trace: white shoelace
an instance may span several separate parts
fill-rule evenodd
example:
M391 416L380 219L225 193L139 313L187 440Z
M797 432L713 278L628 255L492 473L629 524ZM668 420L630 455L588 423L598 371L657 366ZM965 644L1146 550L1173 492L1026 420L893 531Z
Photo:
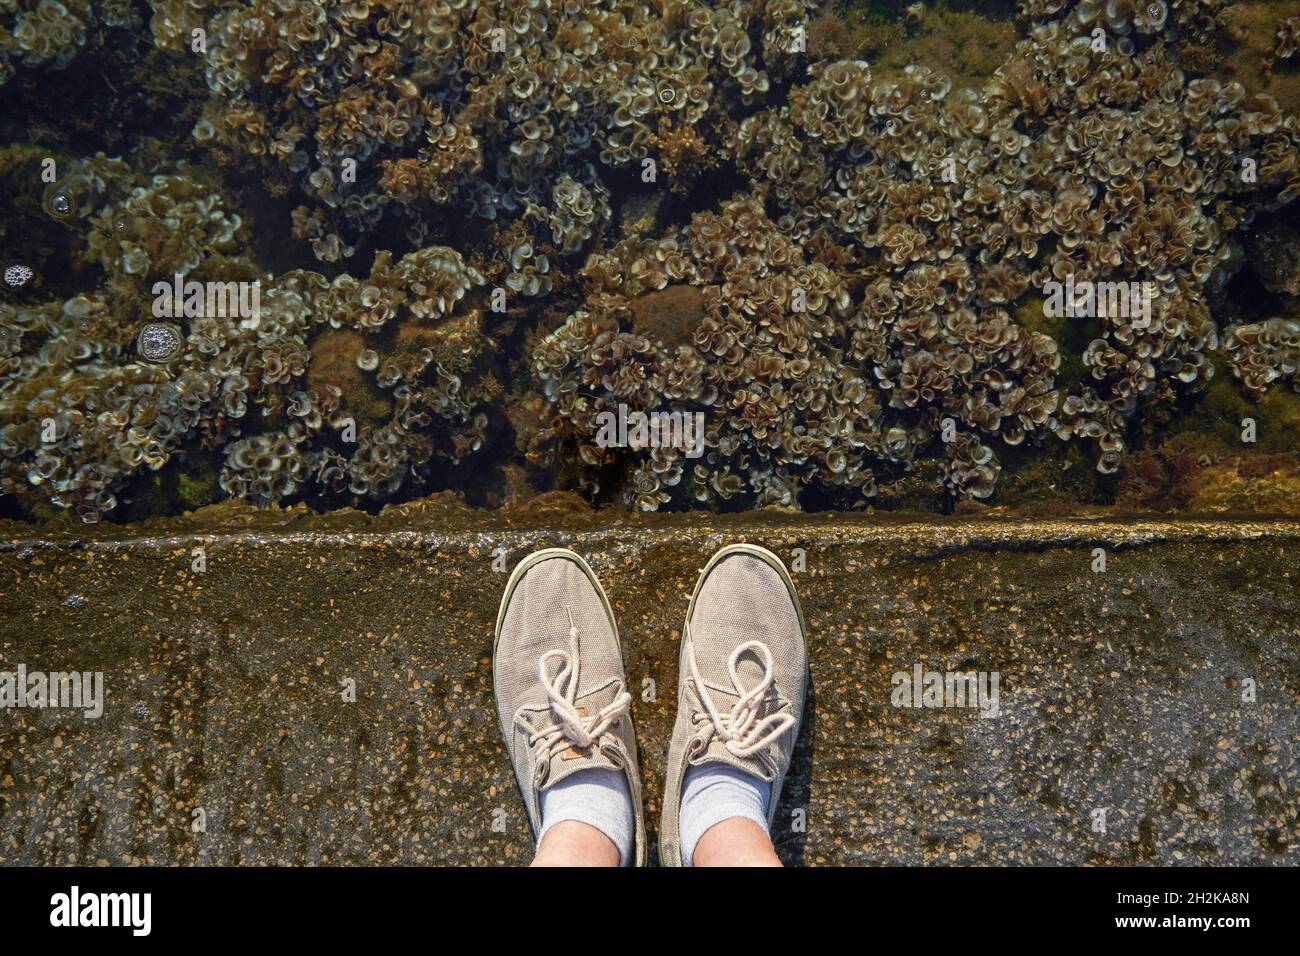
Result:
M552 756L559 751L573 747L581 750L590 746L615 723L630 712L631 697L622 680L617 681L618 690L613 701L593 716L584 717L578 712L576 700L580 671L579 632L573 621L571 610L566 604L570 625L569 634L570 650L550 650L539 658L539 678L546 692L551 710L556 718L556 722L542 729L531 732L528 742L530 746L545 739L547 756ZM559 670L552 679L548 672L548 663L553 658L559 658L562 662Z
M687 629L686 656L696 694L717 735L730 753L739 758L751 757L774 741L796 722L790 713L775 713L758 720L759 705L774 683L771 650L763 643L754 639L739 645L730 656L728 667L734 690L740 696L727 715L722 715L713 700L699 672L694 645ZM754 687L746 690L739 677L737 666L740 656L748 650L756 651L762 662L762 677Z

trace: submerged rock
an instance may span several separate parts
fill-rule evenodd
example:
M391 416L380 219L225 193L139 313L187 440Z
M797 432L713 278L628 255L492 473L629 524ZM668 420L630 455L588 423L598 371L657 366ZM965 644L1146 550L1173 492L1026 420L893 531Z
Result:
M1300 296L1300 230L1286 222L1274 222L1266 227L1248 232L1245 242L1250 267L1264 287L1274 292Z

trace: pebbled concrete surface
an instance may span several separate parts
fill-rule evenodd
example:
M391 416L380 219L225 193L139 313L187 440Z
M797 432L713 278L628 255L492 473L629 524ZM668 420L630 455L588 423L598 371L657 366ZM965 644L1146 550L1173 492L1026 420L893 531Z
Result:
M146 532L112 529L30 538L12 524L0 536L0 669L104 671L108 700L101 720L62 710L0 709L0 863L207 864L526 863L532 842L494 719L489 655L497 602L509 568L533 548L563 544L585 555L603 581L619 620L646 783L647 824L654 840L672 712L680 622L696 575L714 549L735 539L764 544L791 562L801 548L807 565L795 578L809 623L813 694L778 822L777 847L787 863L1030 864L1300 864L1300 588L1300 523L1283 521L1037 520L943 519L915 522L844 516L634 517L539 514L521 516L424 514L406 520L243 522L212 528L182 525ZM981 720L973 710L892 707L891 674L925 668L999 672L1000 716ZM1091 571L1096 546L1107 549L1107 571ZM192 571L195 547L205 549L206 571ZM342 700L345 679L355 680L356 702ZM1256 701L1243 702L1246 678L1256 681ZM194 809L202 808L206 832L193 832ZM1099 809L1106 808L1105 833L1093 829Z

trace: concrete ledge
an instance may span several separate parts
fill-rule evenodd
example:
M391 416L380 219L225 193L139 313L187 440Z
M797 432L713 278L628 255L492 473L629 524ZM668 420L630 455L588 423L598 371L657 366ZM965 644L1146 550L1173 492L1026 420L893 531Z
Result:
M697 571L722 543L746 539L807 562L795 578L809 623L813 693L776 833L779 851L789 863L1299 863L1300 522L1133 519L888 521L863 517L758 514L733 517L455 514L371 521L251 520L246 527L181 526L28 537L10 525L0 543L0 670L104 672L105 714L95 721L66 710L0 709L0 862L36 864L525 863L532 845L492 710L491 633L505 570L533 548L561 544L583 552L602 579L620 622L646 783L646 820L654 836L674 697L680 623ZM891 705L892 674L921 669L998 672L999 716L984 720L972 709L909 709ZM1107 571L1092 572L1093 548L1106 549ZM341 700L344 680L356 681L356 702ZM193 833L194 810L201 808L207 831ZM206 570L193 571L194 549L202 547Z

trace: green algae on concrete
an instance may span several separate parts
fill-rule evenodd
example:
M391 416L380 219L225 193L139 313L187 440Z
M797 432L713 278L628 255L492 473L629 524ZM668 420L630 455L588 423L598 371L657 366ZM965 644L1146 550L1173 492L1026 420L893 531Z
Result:
M775 831L779 851L788 863L1294 863L1300 823L1297 811L1300 674L1300 524L1283 521L891 519L770 513L722 517L617 517L561 511L486 516L434 504L383 517L224 513L223 529L163 522L125 534L6 536L0 547L0 668L103 670L108 702L98 722L62 711L0 710L0 863L525 863L532 844L493 713L490 656L493 623L505 571L535 547L570 546L589 559L608 591L620 625L646 784L646 818L654 840L673 705L680 624L697 571L719 545L742 538L771 547L792 565L810 630L811 702ZM891 706L892 677L922 669L999 672L999 716ZM1108 555L1105 573L1093 572L1098 546Z

